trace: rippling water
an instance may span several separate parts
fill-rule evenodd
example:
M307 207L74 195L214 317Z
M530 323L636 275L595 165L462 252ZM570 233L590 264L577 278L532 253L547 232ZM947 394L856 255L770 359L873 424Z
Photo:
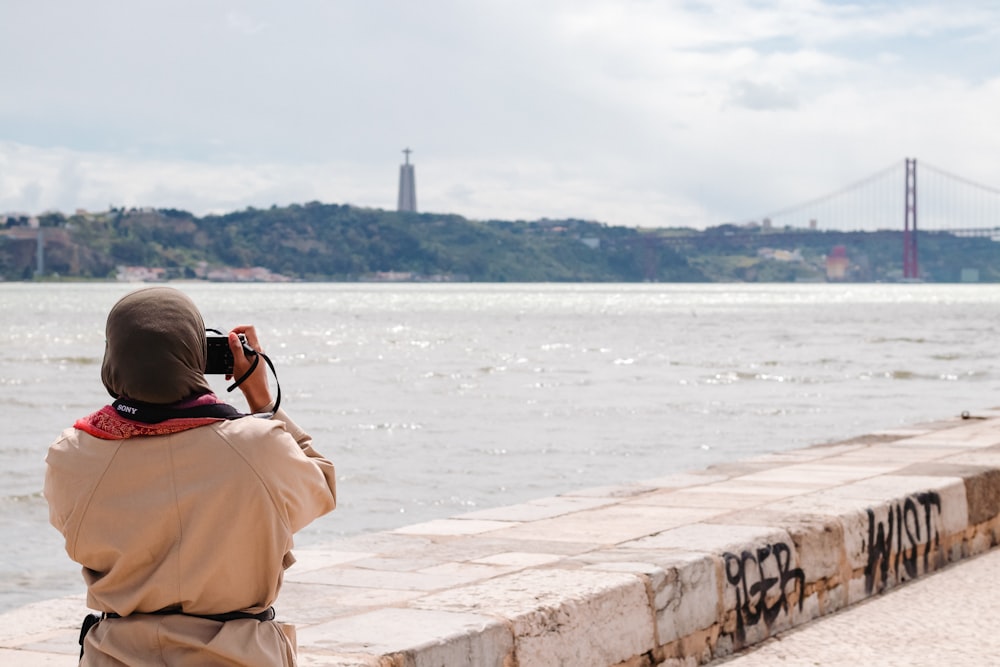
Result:
M585 487L642 479L768 452L800 447L999 405L1000 367L996 345L1000 287L951 285L386 285L354 284L232 285L180 283L201 307L208 325L221 329L255 323L279 373L286 408L338 466L340 508L299 534L299 546ZM109 400L99 380L105 314L129 284L0 284L0 401L6 426L0 436L0 595L7 606L84 590L76 566L63 554L60 536L49 525L41 490L44 451L60 430Z

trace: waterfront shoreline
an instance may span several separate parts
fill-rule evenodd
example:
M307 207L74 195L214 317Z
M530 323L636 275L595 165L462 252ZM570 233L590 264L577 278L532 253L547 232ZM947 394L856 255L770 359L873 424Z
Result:
M1000 408L947 420L883 431L841 442L756 457L695 472L616 486L586 489L507 507L478 511L353 538L301 554L300 562L290 570L277 604L282 620L298 625L299 651L303 664L360 667L383 665L522 665L573 664L583 666L704 664L989 549L1000 539ZM84 599L76 596L30 605L3 615L0 657L16 658L24 665L69 664Z

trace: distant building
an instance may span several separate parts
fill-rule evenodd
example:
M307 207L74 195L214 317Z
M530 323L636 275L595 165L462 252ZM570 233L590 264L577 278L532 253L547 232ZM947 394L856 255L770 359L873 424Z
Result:
M409 156L412 151L408 147L403 150L405 157L405 162L400 168L400 173L398 199L398 211L403 212L417 212L416 202L415 181L414 166L409 163Z
M962 283L979 282L980 276L979 270L974 268L962 268L960 274L960 279Z
M756 252L760 257L780 262L803 262L804 260L800 250L789 251L787 250L762 247Z
M116 273L116 280L122 282L160 282L167 280L167 269L160 267L130 266L117 266Z
M841 245L833 246L830 254L826 259L826 275L828 280L838 281L846 279L850 261L847 255L845 246Z

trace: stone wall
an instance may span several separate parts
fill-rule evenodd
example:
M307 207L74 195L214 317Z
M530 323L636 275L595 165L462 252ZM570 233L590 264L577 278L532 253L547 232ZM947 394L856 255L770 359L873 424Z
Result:
M281 619L297 625L300 665L345 667L538 666L597 667L705 664L788 629L863 600L998 544L1000 519L1000 412L989 411L972 418L951 420L709 468L704 471L567 494L356 537L320 549L301 551L276 605ZM84 614L82 598L70 598L5 613L0 624L0 660L7 664L58 664L49 659L76 651L76 619Z

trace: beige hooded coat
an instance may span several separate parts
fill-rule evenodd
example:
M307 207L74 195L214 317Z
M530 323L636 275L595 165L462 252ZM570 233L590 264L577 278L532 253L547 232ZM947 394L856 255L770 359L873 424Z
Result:
M276 601L285 568L292 564L292 534L335 506L335 466L313 450L309 437L280 412L271 420L243 417L172 434L113 441L99 439L75 429L67 429L48 451L45 490L53 525L63 533L68 556L83 566L90 608L130 617L103 621L87 634L84 665L294 665L293 649L274 621L238 620L223 623L189 616L141 614L176 607L189 614L217 614L240 610L260 612Z
M271 419L247 417L213 423L174 433L106 440L76 428L66 429L48 451L45 490L52 524L64 535L67 554L82 566L89 608L122 616L103 620L87 634L82 665L295 665L294 648L277 622L242 619L223 622L197 617L239 611L262 612L276 600L285 568L292 564L293 533L336 506L334 465L312 449L311 438L279 410ZM124 394L105 378L111 395ZM173 295L154 292L145 299ZM183 613L152 614L165 609ZM194 363L205 363L196 353Z

